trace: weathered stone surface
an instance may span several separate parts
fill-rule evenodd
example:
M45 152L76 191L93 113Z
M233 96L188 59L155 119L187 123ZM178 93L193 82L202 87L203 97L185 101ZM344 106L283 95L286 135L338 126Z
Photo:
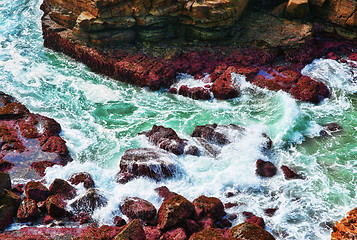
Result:
M146 223L150 224L155 222L156 212L157 214L156 208L149 202L143 199L135 197L128 197L130 198L125 198L123 202L120 206L120 211L130 219L138 219L142 221L142 222L146 224Z
M75 197L76 195L76 189L69 184L69 183L64 180L60 179L55 179L51 185L50 186L49 190L51 195L58 195L65 199L71 199Z
M262 228L257 225L256 225L252 223L246 222L238 225L232 228L229 233L229 240L239 240L243 239L256 240L274 240L275 238L268 232Z
M153 179L158 181L164 178L171 177L176 170L177 167L174 161L169 154L163 151L147 148L137 148L135 149L130 149L125 152L120 161L120 167L119 178L121 174L128 173L132 174L136 177L145 176Z
M246 221L244 222L248 222L253 223L263 228L265 228L265 223L263 218L259 217L258 217L252 213L250 212L243 212L243 214L246 218Z
M9 207L13 210L14 213L16 213L16 211L21 202L21 197L18 195L9 190L5 189L1 194L0 197L0 205L5 205Z
M105 206L107 203L107 199L96 189L91 188L93 189L88 189L86 193L78 199L73 202L70 206L72 207L75 212L80 213L80 212L91 213L96 209L100 207Z
M189 239L190 240L224 240L226 239L220 230L213 228L207 228L199 232L192 235Z
M227 213L225 213L223 204L218 198L212 197L201 196L197 198L192 202L195 208L196 213L199 218L208 217L213 219L217 221L221 220L225 215Z
M192 203L180 195L176 195L178 196L174 196L163 202L158 211L158 228L161 229L167 229L181 223L186 219L190 219L194 218L195 214L195 209Z
M46 207L48 214L52 217L56 219L57 218L65 217L67 215L67 211L65 210L66 206L66 203L62 197L58 195L52 195L46 199Z
M145 234L145 232L139 220L137 218L126 225L124 229L117 235L115 236L114 240L144 240L146 239Z
M309 1L307 0L289 0L288 4L287 5L285 13L285 17L290 18L300 18L305 16L309 14Z
M6 205L0 205L0 231L2 231L6 229L12 222L13 224L13 219L14 215L13 211L11 207Z
M35 220L39 217L39 211L37 207L37 205L35 201L30 199L26 199L22 201L18 209L17 214L17 219L21 222L27 222Z
M357 219L357 208L354 209L347 213L346 217L345 217L339 222L336 221L331 234L331 240L351 240L355 238L356 238L357 234L356 217Z
M186 240L187 238L187 236L185 230L183 228L179 227L180 228L175 228L166 232L161 236L160 240L172 239L179 240Z
M276 175L277 169L274 165L274 164L268 161L263 161L265 160L258 159L256 162L256 174L262 177L272 177Z
M235 67L231 66L232 67L227 67L220 76L216 79L212 79L211 75L211 80L214 81L211 87L211 90L213 94L216 99L224 99L222 100L231 99L237 97L240 95L240 89L239 84L235 82L233 76L231 75L238 72L238 71ZM213 75L217 75L214 71Z
M83 183L83 184L86 189L93 188L95 187L95 184L90 174L86 172L82 172L78 173L75 173L70 176L68 180L71 184L76 185Z
M31 181L27 183L25 187L25 193L28 199L32 199L38 202L46 200L47 198L50 194L49 190L40 182Z

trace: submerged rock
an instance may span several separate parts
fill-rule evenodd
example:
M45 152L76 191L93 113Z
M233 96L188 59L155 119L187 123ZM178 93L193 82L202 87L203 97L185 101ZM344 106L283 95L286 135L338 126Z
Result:
M80 196L72 203L69 205L73 208L74 212L78 213L83 212L91 214L97 208L105 206L107 203L107 199L96 189L90 188L92 189L88 189L84 195Z
M256 174L262 177L272 177L276 175L277 169L274 165L274 164L268 161L263 161L265 160L258 159L256 162Z
M305 177L299 174L298 174L292 170L288 167L284 165L281 168L284 174L286 180L287 178L287 180L294 179L305 179Z

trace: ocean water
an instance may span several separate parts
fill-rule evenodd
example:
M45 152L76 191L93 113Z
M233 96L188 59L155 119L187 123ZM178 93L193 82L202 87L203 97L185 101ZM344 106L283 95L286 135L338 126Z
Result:
M94 217L100 224L112 224L113 215L121 215L118 206L125 196L135 196L149 200L158 208L162 202L153 189L163 185L192 201L201 194L218 197L224 202L238 202L238 206L226 211L238 215L234 225L244 221L242 211L249 211L264 218L269 231L278 239L329 239L334 220L339 220L350 210L356 207L357 163L357 70L348 63L340 63L333 60L318 59L304 68L303 74L328 84L333 96L318 105L298 102L285 92L273 92L257 88L246 82L243 76L237 75L236 79L242 83L242 96L228 101L198 101L162 92L154 92L128 85L90 72L88 68L64 55L43 47L40 18L42 13L39 9L42 0L0 0L0 90L15 97L32 111L56 119L63 127L62 136L66 141L74 161L64 167L56 166L47 170L46 180L49 184L56 178L68 178L73 172L88 171L93 177L97 186L108 199L108 205L94 213ZM243 136L231 134L232 143L224 147L217 157L206 155L200 157L190 156L173 157L179 169L174 177L158 183L147 179L138 179L123 185L115 183L115 175L119 170L119 162L124 151L131 148L153 146L136 133L148 130L155 124L173 128L180 136L195 143L190 134L196 126L210 123L225 124L232 123L246 127L247 131ZM285 180L280 170L276 177L264 179L255 176L255 163L258 158L271 161L277 166L286 165L305 175L305 180ZM342 132L325 138L317 137L323 125L334 121L344 127ZM264 131L270 136L274 144L271 152L261 152L261 135ZM273 217L264 216L265 208L279 208ZM230 191L238 194L229 199L224 194ZM191 82L190 77L182 75L181 81Z

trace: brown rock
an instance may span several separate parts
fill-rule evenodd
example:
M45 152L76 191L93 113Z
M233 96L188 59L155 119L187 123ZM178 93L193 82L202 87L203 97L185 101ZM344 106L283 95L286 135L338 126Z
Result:
M6 189L1 193L0 198L0 206L2 205L6 205L7 206L12 208L14 214L16 214L17 209L21 202L21 197L18 195L9 190Z
M207 228L199 232L194 234L188 239L191 240L224 240L226 239L220 230L213 228Z
M187 237L186 233L184 229L179 227L180 228L177 228L170 230L166 232L161 236L160 240L172 239L177 240L186 240L187 238Z
M331 240L350 240L354 239L357 234L357 227L356 223L357 213L357 208L356 208L348 212L346 217L344 218L339 222L336 221L331 234Z
M107 204L107 200L98 190L94 189L88 189L86 193L78 199L72 203L71 203L70 207L71 206L75 212L80 213L80 212L91 213L96 209L100 207L104 206Z
M2 231L6 229L12 222L13 224L13 219L14 215L12 207L5 205L0 205L0 231Z
M43 201L47 199L47 198L50 194L49 190L40 182L31 181L27 183L25 187L25 193L28 199L32 199L38 202L39 201Z
M51 195L57 195L57 194L61 197L65 199L71 199L75 197L76 195L76 189L73 187L67 182L61 179L55 179L51 185L49 189Z
M290 18L300 18L305 16L309 14L309 4L308 0L289 0L288 4L287 5L285 13L285 17Z
M61 196L57 195L51 195L46 201L46 207L48 214L52 217L57 219L58 218L64 217L67 215L67 211L65 210L66 206L66 202L65 204L63 197L62 199Z
M252 223L246 222L238 225L232 228L229 233L229 240L235 240L235 239L239 240L243 239L256 240L274 240L275 238L268 232L262 228L257 225L256 225Z
M287 180L294 179L305 179L302 175L298 174L292 170L288 167L283 165L281 168L284 174L286 180L287 178Z
M0 172L8 172L14 165L14 164L3 159L0 159ZM1 179L0 181L1 182ZM1 186L1 183L0 184Z
M10 176L9 174L4 172L0 172L0 195L4 189L11 189L11 181Z
M154 222L156 215L156 208L149 202L143 199L135 197L128 197L130 198L125 198L123 202L120 206L120 209L122 213L131 219L139 219L143 221L144 224L149 223L147 224L154 223Z
M246 221L244 222L248 222L253 223L263 228L265 228L265 223L263 218L259 217L258 217L252 213L250 212L243 212L243 214L246 218Z
M262 177L272 177L276 175L277 169L274 165L274 164L268 161L263 161L265 160L258 159L256 162L256 174Z
M218 198L212 197L200 196L193 201L193 205L194 205L197 216L201 218L204 217L208 217L213 219L217 221L221 220L226 214L224 210L224 208L223 204Z
M155 189L155 190L162 199L163 197L163 201L165 201L171 197L174 196L178 195L177 193L173 192L171 192L166 186L162 186Z
M161 229L167 229L181 223L186 219L190 219L194 218L195 214L195 209L193 204L182 196L180 195L176 195L178 196L174 196L163 202L158 211L158 228Z
M146 239L145 232L139 220L137 218L126 225L124 229L117 235L115 236L114 240L144 240Z
M27 199L23 200L18 209L17 214L17 219L21 222L27 222L36 220L39 216L39 211L37 207L37 205L35 201L31 199Z
M76 173L72 174L68 180L71 184L76 185L80 184L78 183L83 183L83 184L86 189L93 188L94 188L95 185L93 180L90 174L86 172L79 172L81 173Z
M146 237L147 240L160 240L160 238L162 234L162 233L157 227L153 226L144 226L144 229Z

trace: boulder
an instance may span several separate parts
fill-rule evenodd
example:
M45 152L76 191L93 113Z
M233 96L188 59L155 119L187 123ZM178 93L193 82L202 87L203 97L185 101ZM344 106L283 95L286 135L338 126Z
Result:
M357 226L356 222L357 214L357 208L356 208L347 213L347 215L339 222L335 221L335 225L332 230L331 236L331 240L336 240L353 239L356 237L357 231Z
M40 213L37 207L37 205L35 201L31 199L26 199L22 201L18 209L17 214L17 219L21 222L27 222L36 220L39 216L39 212Z
M186 240L187 238L187 236L185 230L183 228L179 227L180 228L175 228L166 232L161 236L160 240L172 239L179 240Z
M78 213L83 212L91 214L97 208L105 206L107 203L107 199L96 189L91 188L93 189L88 189L85 194L81 196L72 203L70 205L73 210Z
M221 220L226 214L224 210L224 205L218 198L212 197L201 196L197 198L192 202L195 208L196 213L199 218L208 217L213 219L217 221Z
M166 186L162 186L157 188L154 190L158 193L159 197L160 197L165 201L171 197L174 196L178 195L177 193L173 192L171 192Z
M146 238L148 240L160 240L160 238L162 235L163 234L157 227L153 226L145 226L143 227L145 232Z
M53 166L57 163L45 160L44 161L34 162L29 166L41 177L45 176L45 172L48 167L52 167Z
M284 16L287 18L300 18L308 15L310 10L309 9L309 1L307 0L289 0L289 1L286 8Z
M144 240L146 239L145 232L139 220L137 218L126 225L124 229L117 235L115 236L114 240Z
M207 228L199 232L192 235L189 239L190 240L226 240L226 239L220 230L213 228Z
M11 181L10 176L9 174L4 172L0 172L0 195L4 189L11 189Z
M67 215L67 211L65 210L66 206L66 203L63 198L59 195L52 195L46 199L46 208L49 215L55 219L64 217Z
M3 172L8 172L14 165L14 164L10 162L3 159L0 159L0 173ZM0 181L1 183L1 179Z
M255 224L249 222L245 222L238 225L232 228L229 233L229 240L235 240L235 239L239 240L243 239L256 240L274 240L275 238L268 232L259 226Z
M135 197L127 197L129 198L125 198L123 202L120 206L120 211L130 219L137 219L141 220L144 224L151 224L155 222L156 212L157 214L156 208L149 202L143 199Z
M188 236L190 236L195 233L200 231L201 230L201 226L193 220L191 219L186 219L183 224L183 227Z
M191 219L195 217L195 209L193 204L182 196L181 195L177 195L177 196L170 197L169 199L163 202L158 211L158 228L164 230L175 226L182 223L187 219Z
M13 219L14 215L12 207L7 205L0 205L0 231L4 231L12 222L13 224Z
M65 199L73 199L76 195L76 189L69 184L69 183L64 180L60 179L55 179L51 185L50 186L49 190L51 195L58 195Z
M50 192L41 182L29 181L25 186L25 193L28 199L32 199L36 201L37 202L46 200L50 194Z
M263 161L265 160L258 159L256 162L256 174L262 177L268 177L266 178L272 177L276 175L277 169L274 165L274 164L268 161Z
M287 178L287 180L294 179L305 179L302 175L298 174L292 170L288 167L284 165L281 168L284 174L286 180Z
M246 218L245 222L248 222L253 223L263 228L265 228L265 223L263 218L259 217L257 217L257 216L250 212L243 212L243 214Z
M21 202L21 197L18 195L9 190L5 189L4 189L0 196L0 205L5 205L11 208L16 215L17 208L19 207L19 206Z
M119 174L130 173L137 177L144 176L158 181L164 178L171 177L176 170L176 164L169 154L163 151L147 148L137 148L135 149L130 149L125 152L120 161L120 170Z
M71 184L76 185L83 183L84 187L87 189L92 188L94 188L95 185L93 180L90 174L86 172L81 172L79 173L75 173L70 176L68 180Z
M121 217L117 216L115 216L114 219L114 225L118 227L121 227L126 225L127 224L125 220Z
M236 68L232 66L226 69L217 79L212 79L210 80L214 81L210 89L216 99L226 100L227 99L231 99L239 96L240 94L240 89L239 84L235 81L233 76L232 75L233 73L237 73L238 72ZM211 74L216 75L215 71Z

